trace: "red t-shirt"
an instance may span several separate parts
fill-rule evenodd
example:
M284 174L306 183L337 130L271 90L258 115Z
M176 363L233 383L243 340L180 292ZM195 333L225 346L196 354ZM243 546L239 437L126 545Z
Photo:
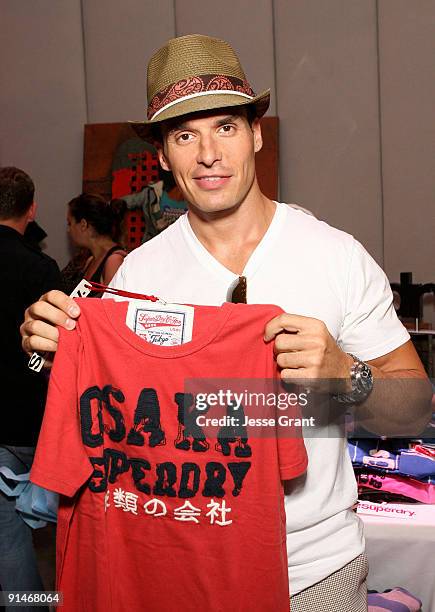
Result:
M168 612L229 611L289 612L285 519L282 480L294 478L306 470L307 458L302 437L277 437L270 428L262 436L227 424L214 430L197 425L199 410L184 387L186 379L272 379L277 377L272 344L262 341L265 323L282 311L274 306L225 303L222 307L195 306L192 341L175 347L157 346L144 341L126 326L127 301L77 299L82 311L75 332L60 330L60 341L52 372L46 409L30 480L61 494L57 532L57 589L64 593L64 611ZM210 407L202 416L212 417L214 410Z

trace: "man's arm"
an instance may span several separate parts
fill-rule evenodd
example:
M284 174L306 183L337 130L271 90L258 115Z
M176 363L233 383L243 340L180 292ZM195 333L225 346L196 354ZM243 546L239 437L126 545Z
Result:
M379 435L408 437L418 435L429 421L431 416L431 406L432 388L411 340L396 349L381 357L367 361L371 368L374 379L374 387L366 401L357 406L355 415L365 428ZM317 392L344 393L351 391L350 370L354 359L339 348L323 322L316 319L286 313L272 319L265 328L265 341L274 339L277 362L281 369L281 377L287 381L298 383L303 381L305 386Z
M410 339L404 344L386 355L367 361L371 368L375 381L374 389L365 402L359 406L357 412L362 425L367 429L380 435L413 437L421 433L431 418L431 411L432 387L419 357Z

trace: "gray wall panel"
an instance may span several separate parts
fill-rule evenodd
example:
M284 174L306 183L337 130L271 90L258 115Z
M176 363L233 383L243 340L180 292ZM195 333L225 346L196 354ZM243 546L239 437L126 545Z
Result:
M271 0L256 0L253 4L252 0L221 0L217 2L213 0L175 0L176 31L178 36L197 33L218 37L227 40L236 50L239 56L250 83L256 93L268 88L272 89L271 103L268 114L275 115L276 111L274 63L273 14Z
M316 0L275 0L275 33L278 103L278 113L280 120L280 170L282 198L303 205L331 224L354 234L368 249L377 260L382 264L382 206L381 197L378 112L376 15L374 0L329 0L323 3Z
M435 123L434 119L435 99L434 61L435 55L435 5L433 0L421 0L417 3L404 0L383 0L379 4L381 101L385 222L385 261L387 273L394 280L398 280L400 271L412 271L416 282L435 282ZM435 313L432 302L432 319Z
M141 119L145 117L146 101L146 67L150 55L168 39L175 36L173 0L89 0L84 0L83 5L83 17L86 60L87 88L89 115L89 122L111 122Z
M86 121L86 112L80 4L79 0L34 0L30 1L2 0L0 30L1 49L0 58L0 81L2 85L0 94L1 138L0 165L16 165L29 173L36 183L36 199L39 204L38 220L48 233L47 252L55 258L61 266L69 257L66 236L66 202L80 191L81 185L83 146L83 125Z

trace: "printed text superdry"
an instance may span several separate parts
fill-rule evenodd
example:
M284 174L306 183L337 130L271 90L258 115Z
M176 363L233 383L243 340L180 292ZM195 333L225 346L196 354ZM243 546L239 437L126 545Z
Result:
M216 449L225 457L234 457L234 461L225 462L211 461L202 466L190 460L178 466L170 460L152 465L146 458L134 456L134 448L147 445L151 448L167 444L166 434L161 425L161 416L159 400L156 390L152 388L145 388L140 391L131 425L127 427L121 407L125 400L123 392L109 385L102 387L94 386L89 388L81 395L79 404L82 441L88 447L102 450L100 454L90 458L94 471L88 485L93 492L104 492L109 484L117 483L119 475L130 471L132 482L137 490L149 495L185 498L192 498L198 494L210 498L221 498L227 495L238 496L241 492L245 478L251 466L251 461L239 461L252 456L252 450L248 440L246 428L240 424L225 426L218 431ZM173 407L178 423L178 436L173 442L176 451L192 451L196 453L206 453L211 446L197 421L198 414L205 414L195 408L193 395L184 393L175 393ZM128 456L122 451L107 447L106 435L114 444L125 440L133 452ZM111 426L104 425L103 412L105 417L110 414ZM240 422L244 422L243 407L239 410Z

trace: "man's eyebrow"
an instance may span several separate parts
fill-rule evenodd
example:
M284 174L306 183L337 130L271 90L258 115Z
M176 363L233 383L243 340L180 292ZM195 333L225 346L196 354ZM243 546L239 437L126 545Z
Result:
M176 131L181 130L187 129L186 124L187 123L180 122L182 123L178 123L174 124L168 129L167 134L170 134Z
M215 126L220 127L227 124L235 121L242 116L238 114L232 114L234 115L229 115L220 118L216 121ZM189 130L188 122L182 122L178 123L174 123L167 132L167 136L177 131Z
M229 115L219 119L216 123L215 125L218 127L222 126L235 121L240 118L240 115L236 114L232 114L234 115Z

